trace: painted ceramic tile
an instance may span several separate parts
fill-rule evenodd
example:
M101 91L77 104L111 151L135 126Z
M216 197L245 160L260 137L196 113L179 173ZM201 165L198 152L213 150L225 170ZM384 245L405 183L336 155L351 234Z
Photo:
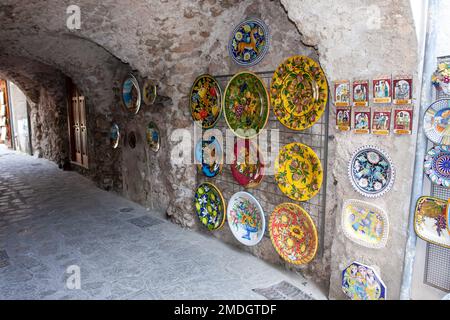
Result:
M412 109L408 109L404 108L406 109L395 109L394 112L394 133L397 134L401 135L405 134L408 135L412 133L412 129L413 111Z
M281 191L290 198L297 201L306 201L312 198L319 192L322 185L323 177L323 172L320 160L314 151L306 145L299 143L292 143L281 148L275 162L274 173L275 171L275 178Z
M338 81L334 82L334 105L337 107L346 107L350 106L350 82L347 80L340 80L342 81Z
M237 64L244 66L252 66L260 62L268 51L270 39L269 29L264 22L258 19L248 19L238 24L232 32L228 46L230 55Z
M147 143L150 149L155 152L159 151L160 147L160 133L159 129L155 123L154 122L150 122L147 127L146 133L146 137Z
M432 78L432 82L435 87L438 91L442 91L445 95L450 95L450 63L448 60L447 62L443 62L438 65L437 69L433 75Z
M450 146L438 145L429 150L425 157L424 168L425 173L430 179L433 183L441 186L446 188L450 188Z
M328 84L324 73L320 65L315 61L305 56L294 56L289 58L279 65L273 76L271 83L270 98L274 113L280 122L286 127L296 131L307 129L319 121L325 110L328 98Z
M222 96L219 84L215 78L207 74L203 74L196 78L191 89L190 100L190 108L192 117L195 122L200 123L203 129L206 129L214 127L220 117L222 105Z
M389 135L390 131L391 115L391 110L386 109L384 110L374 110L373 112L372 125L372 133L376 135Z
M235 180L241 185L246 188L256 187L262 180L264 176L264 162L261 154L255 144L249 140L237 140L234 146L234 158L233 162L230 166L231 172Z
M148 80L144 83L143 90L143 99L144 103L148 106L154 104L155 101L157 96L157 88L155 84L152 81Z
M141 93L138 81L134 76L135 75L130 74L123 82L122 87L122 102L126 110L131 113L136 114L138 113L140 108L141 102Z
M293 203L284 203L277 206L272 213L270 218L269 225L270 236L274 247L280 256L286 261L293 264L306 264L313 260L316 254L318 247L318 239L316 227L309 214L302 208L298 205Z
M425 133L430 141L431 140L434 144L450 145L450 99L442 99L435 102L430 105L425 113L424 118L424 127Z
M225 119L228 125L235 135L242 138L252 138L258 135L260 130L264 128L268 120L269 114L269 97L265 86L262 80L255 74L248 72L240 72L233 76L226 87L223 104Z
M373 198L382 196L382 195L390 190L394 182L395 175L395 171L391 160L387 153L378 147L368 145L370 146L364 146L356 150L349 163L348 172L353 188L359 193L364 196Z
M415 231L418 236L425 241L444 247L450 248L450 235L447 224L448 219L447 216L447 201L436 198L424 196L420 198L417 202L415 213Z
M358 80L353 82L352 92L353 98L353 106L358 107L367 107L369 104L369 81L367 80Z
M337 130L344 131L350 131L351 129L351 117L352 111L350 107L337 107L336 110L336 126Z
M197 215L201 223L210 230L215 230L220 229L223 225L225 221L226 217L225 208L225 202L223 198L222 194L218 188L214 185L210 183L205 182L198 187L195 194L194 202L194 206L196 210Z
M120 140L120 130L118 125L114 123L115 124L112 124L110 131L110 143L112 147L112 148L116 149L118 147Z
M342 271L342 288L344 293L352 300L386 300L387 294L387 288L379 276L374 269L361 263L355 261Z
M373 80L373 102L376 103L391 103L392 98L392 81L390 76L384 76Z
M263 238L265 230L265 219L264 212L260 204L254 196L247 192L242 191L234 194L229 201L227 209L227 219L231 231L237 240L243 244L249 246L253 246L259 243Z
M199 163L198 168L206 177L215 177L220 173L222 169L223 157L223 153L222 148L218 140L213 136L206 139L201 139L197 142L195 150L195 156L198 163Z
M371 114L370 111L356 111L355 109L354 116L354 133L362 134L366 134L370 133Z
M373 204L358 200L351 199L344 202L341 222L344 233L350 240L362 246L376 249L385 247L388 238L389 228L389 223L387 214L383 209Z
M412 77L405 76L401 76L399 77L395 77L393 80L393 103L397 105L404 105L411 104L412 102L412 94L413 86L412 88L413 81Z

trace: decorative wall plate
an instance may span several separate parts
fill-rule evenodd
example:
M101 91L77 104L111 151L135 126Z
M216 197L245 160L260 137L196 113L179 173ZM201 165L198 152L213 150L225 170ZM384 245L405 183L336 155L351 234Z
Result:
M275 115L282 124L288 128L295 130L303 130L309 128L317 122L323 114L325 110L328 98L328 84L324 72L318 63L311 59L305 56L294 56L289 58L279 65L273 76L271 84L270 95L271 102Z
M119 146L120 140L120 131L119 126L115 123L113 123L110 130L110 142L113 149L115 149Z
M255 74L248 72L240 72L233 76L226 87L223 102L224 115L227 123L233 133L242 138L252 138L258 135L260 130L264 128L268 120L269 114L269 97L263 81Z
M387 294L387 289L383 281L374 269L358 262L355 261L342 271L342 288L344 293L352 300L386 300Z
M297 201L307 201L316 195L320 190L323 179L323 172L320 160L314 151L304 144L294 142L287 145L280 149L278 156L275 161L275 169L274 167L275 178L281 191L290 198Z
M448 219L447 214L447 201L431 197L425 196L418 199L415 212L415 221L414 225L416 234L423 240L443 247L450 248L450 234L448 231L447 223Z
M395 170L391 159L387 153L376 146L369 145L358 148L353 155L349 163L348 170L348 175L354 189L359 193L364 196L372 198L379 197L386 193L392 188L395 178Z
M296 264L306 264L313 260L316 254L318 247L318 239L316 227L309 214L302 208L298 205L293 203L284 203L277 206L272 213L270 218L269 225L270 236L274 247L280 256L289 263Z
M148 80L144 83L143 90L143 99L144 103L148 106L154 104L155 101L157 96L157 88L155 84L153 84L153 82L149 80Z
M147 127L146 136L147 142L151 150L155 152L159 151L160 147L160 133L159 129L155 123L154 122L150 122Z
M241 185L246 188L256 187L260 183L264 176L264 161L261 154L256 145L249 140L239 140L241 141L234 144L234 161L230 166L231 172L235 180Z
M260 62L268 51L270 39L269 30L266 24L258 19L252 18L243 21L236 26L231 35L228 47L230 55L237 64L244 66L252 66Z
M383 209L373 204L358 200L351 199L344 202L341 222L343 231L347 238L362 246L376 249L385 247L388 238L389 228L389 223L387 214Z
M254 196L247 192L242 191L234 194L229 201L227 209L227 219L231 231L237 240L243 244L249 246L253 246L259 243L263 238L265 230L265 219L264 212L260 204Z
M436 71L435 72L432 76L432 82L436 89L440 91L443 91L444 94L449 95L450 95L450 61L446 61L446 62L439 63L439 64Z
M440 185L446 188L450 188L450 146L444 146L440 145L434 147L430 149L425 157L424 170L427 175L434 184Z
M220 117L222 105L222 93L219 84L215 78L207 74L203 74L196 78L191 89L190 100L190 108L192 117L195 122L201 122L202 129L206 129L214 127Z
M123 82L122 87L122 92L121 96L123 105L127 111L133 114L137 114L139 111L141 103L141 93L140 89L139 84L135 76L130 73Z
M200 222L210 230L216 230L222 227L224 223L226 218L225 207L225 202L223 198L222 194L218 188L214 185L210 183L205 182L200 185L197 189L195 194L194 203L195 208Z
M424 118L424 127L425 133L430 141L431 140L434 144L450 145L450 99L442 99L437 101L430 105L425 113Z
M198 168L206 177L214 177L220 173L222 169L223 157L223 152L219 142L213 135L208 139L201 139L197 142L195 150L195 156L198 163L199 163Z

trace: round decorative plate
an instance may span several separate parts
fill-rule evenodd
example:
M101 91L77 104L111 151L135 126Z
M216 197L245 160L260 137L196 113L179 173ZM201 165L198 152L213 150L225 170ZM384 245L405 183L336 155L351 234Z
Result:
M157 126L154 122L150 122L147 127L146 136L147 142L149 146L152 151L157 152L160 148L160 134L159 130Z
M274 113L280 122L286 127L297 131L307 129L316 123L324 113L328 98L328 84L324 72L318 63L311 59L305 56L294 56L289 58L279 65L273 76L270 91L270 98Z
M237 240L243 244L249 246L253 246L259 243L263 238L265 230L265 219L264 212L260 204L254 196L247 192L242 191L234 194L229 201L227 209L227 218L230 229Z
M265 86L262 80L255 74L248 72L240 72L233 76L226 87L223 102L224 113L226 122L235 135L242 138L252 138L258 135L260 130L264 128L268 120L269 114L269 97Z
M122 86L122 92L121 96L122 98L122 102L124 106L127 111L133 114L137 114L139 111L141 103L141 93L138 81L137 80L134 75L130 74L124 79Z
M262 155L254 143L249 140L238 140L234 145L234 158L233 162L230 166L231 172L235 180L241 185L246 188L256 187L260 183L264 176L264 163Z
M196 78L191 89L190 100L190 108L192 117L195 122L200 123L203 129L206 129L214 127L220 117L222 105L222 93L219 84L215 78L207 74L203 74Z
M296 142L287 145L280 149L278 156L275 161L275 169L274 167L275 178L281 191L290 198L297 201L307 201L316 195L320 190L323 179L323 172L320 160L314 151L306 145Z
M371 198L380 197L391 189L393 185L395 177L395 170L391 159L387 153L378 147L369 145L361 147L355 151L349 163L348 170L348 174L354 189L362 195Z
M277 206L272 213L270 218L269 225L270 237L275 248L279 255L286 261L293 264L306 264L313 260L316 254L318 247L318 237L316 227L309 214L302 208L298 205L293 203L284 203Z
M383 281L374 269L361 263L355 261L342 271L342 288L344 293L352 300L386 300L387 289Z
M195 208L200 222L210 230L216 230L222 227L224 223L226 218L225 207L225 203L222 195L219 189L214 185L210 183L205 182L198 187L195 194L194 203Z
M230 55L236 63L242 66L252 66L260 62L266 54L269 47L270 37L269 30L266 24L261 20L252 18L243 21L236 26L231 35L228 47Z
M424 118L424 127L425 133L429 140L436 144L441 145L450 145L450 99L443 99L437 101L430 105L425 113Z
M112 125L110 131L110 143L113 149L115 149L118 147L120 140L120 131L119 126L115 123L113 124Z
M434 184L440 185L446 188L450 188L450 146L436 146L429 150L425 158L424 166L424 170L427 175Z
M417 236L426 241L446 248L450 248L450 233L448 227L448 201L433 197L425 196L419 198L416 205L414 221L414 228Z
M206 177L214 177L220 173L222 169L223 155L222 149L218 140L212 135L209 139L201 139L197 142L195 150L195 155L196 159L199 163L198 168Z
M148 80L144 83L143 90L143 99L144 103L148 106L153 104L155 102L157 95L157 87L149 80Z

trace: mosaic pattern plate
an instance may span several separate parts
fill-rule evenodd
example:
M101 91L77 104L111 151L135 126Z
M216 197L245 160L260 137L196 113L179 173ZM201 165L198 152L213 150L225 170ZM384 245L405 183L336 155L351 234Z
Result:
M378 147L369 145L370 146L364 146L356 150L349 163L348 170L348 175L354 189L362 195L371 198L380 197L391 189L393 185L395 177L395 170L390 157L387 153Z
M220 86L216 79L210 75L204 74L196 78L192 87L190 97L190 108L192 117L195 122L200 123L203 129L206 129L214 127L220 117L222 105L222 95Z
M342 288L344 293L352 300L386 300L387 293L387 289L383 281L374 269L361 263L355 261L342 271Z
M450 233L447 224L448 222L447 201L436 198L426 196L418 199L415 212L415 221L414 225L416 234L423 240L443 247L450 248Z
M325 110L328 98L328 84L324 72L318 63L311 59L305 56L294 56L289 58L279 65L273 76L271 84L270 93L271 105L276 116L281 123L288 128L295 130L303 130L308 128L315 124L321 117Z
M199 219L202 224L210 230L215 230L220 229L223 225L225 221L226 217L225 208L225 202L221 192L216 186L210 183L205 182L198 187L195 194L194 203L195 209Z
M385 247L388 238L389 228L389 223L387 214L383 209L373 204L358 200L351 199L344 202L341 222L343 231L347 238L362 246L376 249Z
M146 137L147 143L151 150L155 152L159 151L160 147L160 133L159 129L155 123L154 122L150 122L147 127L146 133Z
M256 187L262 180L264 176L264 161L261 154L255 144L248 140L241 140L234 144L234 161L230 166L231 172L235 180L241 185L246 188Z
M223 154L222 149L218 140L212 135L209 139L201 139L197 142L195 150L195 156L198 163L198 170L202 172L206 177L214 177L220 173L222 169L223 158Z
M143 90L143 99L144 103L148 106L152 105L155 101L157 96L157 87L149 80L148 80L144 83Z
M272 213L270 218L269 225L270 236L273 245L279 255L287 262L298 265L308 263L313 260L317 252L318 246L318 237L316 227L309 214L302 208L298 205L293 203L284 203L277 206Z
M121 96L123 105L127 111L133 114L138 114L141 104L141 93L138 81L137 80L134 75L130 74L124 79L122 86L122 92Z
M306 145L299 143L292 143L281 148L277 158L276 157L274 171L276 180L281 191L290 198L297 201L307 201L316 195L320 190L323 179L323 171L320 160L314 151Z
M265 230L265 219L264 212L260 204L254 196L247 192L242 191L234 194L229 201L227 208L227 219L231 231L237 240L243 244L249 246L253 246L259 243L263 238Z
M110 131L110 143L113 149L115 149L119 146L120 140L120 131L119 126L115 123L113 124L112 125Z
M260 130L264 128L268 120L269 114L269 97L265 86L262 80L255 74L248 72L240 72L233 76L229 82L224 93L223 108L226 122L235 135L242 138L252 138L258 135Z
M450 146L435 146L434 148L430 149L425 157L424 170L426 174L434 184L440 185L446 188L450 188Z
M436 144L441 145L450 145L450 99L443 99L437 101L430 105L425 113L424 118L424 127L425 133L429 140Z

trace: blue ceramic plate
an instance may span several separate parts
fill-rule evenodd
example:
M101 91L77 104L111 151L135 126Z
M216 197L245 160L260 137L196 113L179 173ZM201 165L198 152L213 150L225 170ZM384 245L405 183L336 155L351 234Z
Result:
M201 172L207 177L214 177L220 173L222 169L222 165L223 153L220 144L216 138L213 136L205 140L201 139L197 142L195 149L195 155L196 159L199 164L198 167Z

